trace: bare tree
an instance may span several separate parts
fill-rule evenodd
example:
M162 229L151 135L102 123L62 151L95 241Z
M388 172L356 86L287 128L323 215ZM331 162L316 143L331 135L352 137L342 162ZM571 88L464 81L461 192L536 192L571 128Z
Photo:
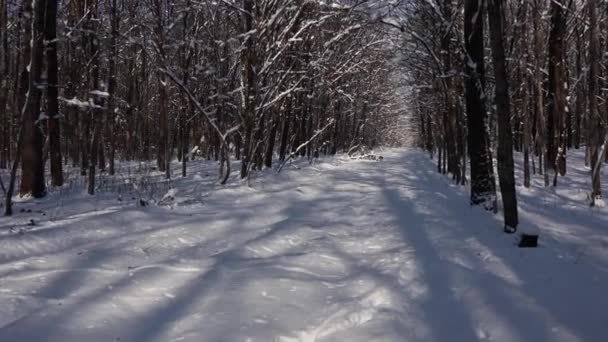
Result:
M22 172L20 192L22 195L30 194L34 197L42 197L46 195L46 186L44 178L43 135L39 123L41 118L41 103L43 82L42 78L42 74L44 51L44 30L45 10L46 8L44 0L37 0L33 2L34 7L32 8L26 5L26 17L28 12L33 14L31 25L31 57L28 65L23 67L29 68L29 73L28 90L25 103L23 110L23 147L21 155L22 161ZM30 44L29 40L26 44Z
M493 64L495 79L495 99L497 108L498 122L498 172L500 188L504 207L505 232L515 232L518 224L518 214L515 184L513 153L513 139L511 123L511 116L509 90L509 86L504 48L504 10L502 4L503 0L488 0L488 20L490 24Z
M597 0L589 0L587 4L590 27L589 36L589 60L590 64L589 71L588 102L589 106L588 119L590 136L589 137L589 153L591 160L591 166L592 170L591 175L592 181L591 206L595 206L596 200L601 197L600 169L604 158L606 139L602 138L603 124L603 120L598 109L598 96L599 88L598 84L599 74L599 65L600 59L599 52L599 35L598 31L599 25L597 18Z
M47 102L48 130L50 150L50 167L52 183L55 186L64 185L61 146L61 133L58 94L58 88L59 80L58 76L57 27L57 0L46 0L44 38L46 46L47 72Z
M471 205L482 205L488 210L493 211L497 210L495 181L492 164L492 160L489 148L487 125L487 114L484 101L485 97L485 80L483 32L483 7L485 2L481 0L466 0L465 4L464 19L464 33L467 58L466 69L467 73L466 86L466 105L468 128L468 142L471 176Z

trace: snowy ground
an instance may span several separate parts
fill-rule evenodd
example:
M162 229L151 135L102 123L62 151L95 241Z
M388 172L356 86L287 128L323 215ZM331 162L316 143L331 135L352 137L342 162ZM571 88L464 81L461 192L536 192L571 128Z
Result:
M573 156L568 183L556 190L536 186L529 190L519 187L523 223L541 228L541 246L536 249L517 249L515 236L502 234L501 218L468 206L467 190L451 184L448 178L436 174L431 160L418 151L387 150L382 162L326 159L311 166L289 168L279 175L266 171L250 187L233 184L224 188L211 186L216 170L202 164L192 176L163 185L175 189L164 196L163 205L140 206L128 195L103 194L92 199L82 195L52 195L42 202L28 201L18 204L15 219L0 218L0 342L54 341L61 342L102 341L284 342L345 341L605 341L608 337L608 208L588 208L586 197L588 178L579 156Z

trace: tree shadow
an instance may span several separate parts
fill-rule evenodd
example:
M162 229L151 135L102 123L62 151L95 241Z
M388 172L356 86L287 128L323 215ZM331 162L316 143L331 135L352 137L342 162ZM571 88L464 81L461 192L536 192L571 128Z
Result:
M0 329L0 340L49 341L67 337L80 341L90 340L84 329L68 330L84 312L100 319L113 315L118 320L116 330L97 331L99 339L127 341L167 341L178 329L184 338L192 340L225 341L236 335L250 336L269 341L297 330L319 324L318 320L343 307L355 306L376 291L385 290L391 294L391 302L377 308L387 321L372 320L364 322L367 332L357 336L362 340L385 340L398 335L421 341L473 341L483 339L494 334L480 323L487 319L505 328L495 336L521 341L552 341L555 337L552 324L567 331L572 340L598 341L598 320L580 308L600 307L607 299L585 296L573 312L564 311L560 296L576 293L577 289L560 286L551 291L548 279L534 276L535 251L525 253L533 260L515 257L518 251L501 231L500 221L469 206L466 194L453 188L445 178L433 172L434 167L424 155L408 153L395 159L359 167L359 172L335 168L324 176L333 177L333 184L322 189L318 184L276 185L264 190L267 196L280 196L280 205L245 201L224 212L215 211L243 194L238 192L222 197L222 204L185 220L176 213L175 220L162 216L167 210L153 211L145 220L159 220L158 225L97 240L100 245L119 238L125 245L147 235L171 231L170 224L195 225L203 232L207 224L226 221L226 229L189 247L174 250L149 262L165 266L184 259L200 268L180 277L166 268L137 268L151 265L133 265L137 271L122 270L72 301L65 301L62 308L46 318L35 312L37 319L30 320L26 317ZM92 287L94 279L84 278L81 272L61 273L39 293L46 297L61 300L80 289ZM171 286L171 298L156 298L141 304L138 310L128 307L103 310L110 302L149 287ZM76 259L68 266L75 269L95 267L115 257L109 249L97 248L86 258ZM251 322L265 310L256 306L261 300L276 301L266 307L278 310L278 321L265 322L264 328L249 330ZM513 275L508 277L488 267L479 250L491 251L494 261L490 266L500 266ZM309 284L308 291L290 292L286 284ZM360 280L368 280L372 287L356 292ZM338 341L344 336L339 331L326 339ZM263 294L266 285L281 293ZM326 304L325 294L333 295L332 304ZM417 325L425 326L420 333L411 333ZM409 290L414 284L422 290L417 294ZM77 240L65 248L81 248ZM323 260L321 254L332 257L333 263ZM271 211L274 218L257 217ZM229 311L230 317L218 317L223 311ZM356 326L344 326L354 331Z
M601 306L593 296L578 294L577 306L571 307L563 304L567 296L577 291L572 286L571 273L563 272L557 274L559 278L549 282L541 276L532 276L541 271L536 269L538 261L553 263L554 265L542 264L554 273L561 265L557 255L546 255L550 250L524 251L513 246L511 237L500 233L500 222L489 214L476 213L477 208L467 208L468 200L463 192L443 190L446 198L434 196L435 187L441 186L443 177L429 170L433 170L432 165L420 166L430 162L418 154L413 153L408 156L405 169L412 170L416 177L417 184L425 184L426 190L412 192L407 189L391 187L389 183L384 190L387 205L392 209L392 214L403 235L403 239L422 250L417 256L418 262L425 266L426 274L436 274L427 281L435 293L449 297L457 280L475 291L474 295L493 310L494 314L505 322L516 339L524 341L554 340L559 329L573 340L596 341L607 332L600 329L603 325L600 317L593 317L593 309ZM493 253L496 263L504 266L513 274L514 279L499 275L493 270L486 268L479 255L466 244L469 239L476 239L484 249ZM475 266L471 268L458 267L448 259L457 254L465 255ZM440 325L436 330L441 341L453 336L456 326ZM430 316L441 311L442 302L432 302L426 305ZM474 310L464 300L450 303L462 310ZM446 236L438 236L436 231L451 232ZM608 304L607 299L600 299L604 306ZM582 273L573 268L573 274ZM605 274L599 277L608 280ZM470 319L457 326L469 323ZM467 335L463 340L472 340ZM409 195L404 197L403 190Z

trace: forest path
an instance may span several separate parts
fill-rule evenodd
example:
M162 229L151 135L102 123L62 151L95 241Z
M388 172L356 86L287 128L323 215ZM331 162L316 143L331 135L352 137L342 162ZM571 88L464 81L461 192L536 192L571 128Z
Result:
M231 186L211 192L202 204L166 207L111 207L44 223L25 234L0 235L0 341L13 341L173 341L314 342L345 341L603 341L608 334L608 296L603 295L608 279L608 240L606 210L595 212L569 201L538 204L535 196L523 194L522 215L528 224L543 224L542 247L525 251L514 246L515 236L501 233L501 218L469 206L465 189L452 185L448 179L435 173L432 161L418 151L386 150L383 161L327 159L298 170L288 169L279 175L267 173L258 178L253 187ZM188 182L175 181L176 193L187 193Z

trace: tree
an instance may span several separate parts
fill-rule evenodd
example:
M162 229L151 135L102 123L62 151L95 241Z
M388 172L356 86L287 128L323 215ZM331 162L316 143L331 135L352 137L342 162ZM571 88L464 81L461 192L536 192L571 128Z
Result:
M549 38L549 74L547 94L547 111L546 122L547 126L546 139L546 158L545 162L548 168L555 171L554 186L557 184L557 173L565 174L566 170L566 140L564 135L566 110L566 87L564 50L564 42L566 31L566 19L564 14L565 0L553 0L550 5L551 11L551 26Z
M116 78L116 61L118 57L118 40L120 24L120 17L118 13L118 9L116 0L111 0L110 18L111 24L110 53L108 64L108 96L106 112L106 136L110 137L115 128L115 107ZM116 140L111 138L109 139L110 148L108 157L109 161L109 175L115 175L115 162Z
M495 92L495 97L498 119L498 178L500 185L500 190L504 207L505 229L506 232L516 232L518 221L517 208L517 197L515 191L515 169L513 161L513 135L511 127L511 116L509 92L509 83L507 77L507 70L504 47L504 11L502 5L502 0L488 0L488 21L490 24L490 36L492 44L492 59L494 64Z
M590 64L589 71L588 102L589 106L588 119L590 136L589 141L589 153L591 160L591 177L592 181L591 206L595 206L595 201L601 197L601 190L600 171L602 162L604 158L606 139L602 140L602 124L603 118L601 118L598 108L599 74L599 41L597 11L597 0L589 0L587 6L590 26L589 35L589 58Z
M256 120L255 102L256 98L255 87L256 83L254 65L256 58L256 32L254 32L254 25L255 15L258 11L254 4L254 0L243 0L243 10L240 20L242 27L242 44L240 55L241 77L241 109L240 109L242 125L243 149L242 153L241 178L245 178L249 175L255 147L253 133Z
M88 149L89 162L88 163L88 193L93 196L95 192L95 183L96 171L100 148L101 141L103 105L103 90L101 86L100 65L100 43L98 35L98 31L99 21L97 16L98 8L98 1L86 2L87 10L87 33L89 37L89 49L91 57L90 62L90 72L88 80L91 97L89 101L89 106L88 110L89 118L89 123L92 127L92 135Z
M36 198L43 197L46 195L46 186L44 178L43 135L39 125L40 120L44 118L40 113L43 82L42 77L42 73L44 50L44 41L45 0L35 0L33 9L26 4L26 13L33 11L33 18L31 21L31 54L29 65L29 72L28 89L25 104L23 110L23 148L21 156L22 160L22 172L20 192L22 195L29 194ZM30 42L27 41L28 46Z
M465 84L466 92L465 96L468 130L468 148L470 161L471 183L471 196L470 200L472 205L482 205L488 210L493 211L497 210L495 181L491 155L489 149L489 142L487 126L487 114L484 101L486 97L485 92L484 70L483 19L482 13L484 4L484 0L466 0L464 14L464 36L467 62L466 67L467 76Z
M63 173L61 147L61 134L58 95L58 86L59 82L58 75L57 38L57 0L46 0L44 39L46 44L47 66L47 94L48 130L50 150L50 168L53 187L63 185Z
M10 71L11 66L8 39L8 9L7 0L0 0L0 87L0 122L2 122L2 128L0 128L0 169L7 169L10 159L10 151L11 147L10 138L10 127L11 119L9 113L9 107Z
M512 135L509 87L504 48L504 12L502 4L503 0L488 0L488 21L490 25L493 65L495 80L495 100L497 109L498 121L498 154L497 152L499 182L504 208L505 232L515 232L518 224L518 214L515 184Z

